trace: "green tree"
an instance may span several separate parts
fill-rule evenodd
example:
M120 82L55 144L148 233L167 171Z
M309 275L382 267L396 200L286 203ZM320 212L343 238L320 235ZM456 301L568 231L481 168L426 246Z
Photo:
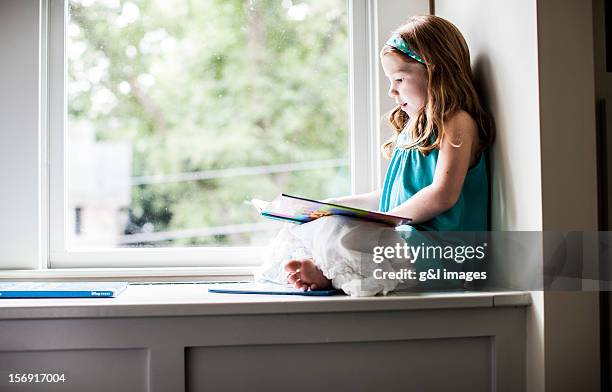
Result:
M219 0L197 1L180 0L70 1L69 55L69 121L86 121L94 127L97 140L125 141L133 145L133 177L178 173L200 173L218 170L220 175L229 175L224 170L313 161L348 158L348 49L346 3L340 0L311 0L295 3L290 0ZM126 233L138 233L147 224L156 231L165 231L220 226L262 221L244 200L254 197L269 199L282 192L317 198L350 191L348 167L332 167L313 170L210 178L192 181L141 184L133 187ZM170 240L153 245L192 245L247 244L252 240L249 233Z

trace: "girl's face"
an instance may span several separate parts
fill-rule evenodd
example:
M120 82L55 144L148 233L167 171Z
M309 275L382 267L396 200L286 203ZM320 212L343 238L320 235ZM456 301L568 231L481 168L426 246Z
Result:
M420 109L424 106L427 98L427 87L428 81L426 68L423 64L413 61L404 59L400 54L391 52L383 55L381 61L384 72L390 82L389 96L394 99L401 109L411 117Z

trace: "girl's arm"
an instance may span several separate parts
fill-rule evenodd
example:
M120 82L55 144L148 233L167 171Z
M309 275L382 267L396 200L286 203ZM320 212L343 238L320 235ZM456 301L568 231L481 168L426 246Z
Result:
M422 189L405 202L388 212L388 214L412 218L414 223L421 223L429 220L454 206L460 195L472 156L472 147L478 139L477 125L468 113L459 110L445 125L445 135L441 144L432 184Z
M364 209L374 211L378 210L381 194L381 189L367 193L333 198L323 200L329 203L343 205L355 208Z

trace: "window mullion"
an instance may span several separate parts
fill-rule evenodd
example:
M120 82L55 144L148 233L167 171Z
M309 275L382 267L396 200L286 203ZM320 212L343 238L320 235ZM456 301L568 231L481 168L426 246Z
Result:
M48 42L49 48L48 52L49 58L49 135L49 265L53 261L51 255L58 255L66 252L65 239L66 230L64 216L66 209L65 197L67 193L65 183L65 135L66 99L64 78L66 74L65 53L65 28L67 13L67 0L49 0L49 35Z
M371 58L372 49L371 44L371 37L374 31L375 21L373 1L367 0L349 0L349 60L350 76L349 91L351 112L350 117L352 193L364 193L375 189L377 180L376 172L377 162L372 150L376 140L376 136L373 130L371 121L374 97L372 93L374 83Z

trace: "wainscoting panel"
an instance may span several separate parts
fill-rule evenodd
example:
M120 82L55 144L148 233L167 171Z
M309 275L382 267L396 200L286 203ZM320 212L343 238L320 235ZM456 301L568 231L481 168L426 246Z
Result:
M301 391L324 390L369 391L375 390L396 391L523 391L525 381L525 305L515 306L438 309L382 310L287 313L144 317L117 317L102 313L97 317L76 317L3 319L0 307L0 391L6 391L152 391L156 392L261 391ZM65 372L67 380L63 385L28 386L26 390L7 386L7 373L44 372Z

